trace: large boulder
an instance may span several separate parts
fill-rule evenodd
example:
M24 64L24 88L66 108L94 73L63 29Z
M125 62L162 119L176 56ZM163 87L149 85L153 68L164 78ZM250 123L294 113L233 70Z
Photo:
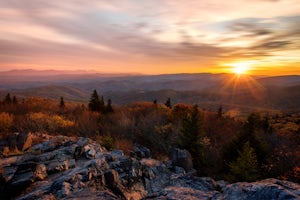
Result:
M151 151L147 148L139 144L134 144L133 149L132 153L131 151L131 156L137 158L137 159L150 158L151 156Z
M9 134L6 139L7 143L7 145L9 148L9 150L14 152L15 151L18 149L17 146L17 141L18 133L12 133L14 134Z
M24 151L29 149L32 145L32 134L27 132L22 132L18 134L17 139L17 147L20 151Z
M242 200L255 199L268 199L285 200L290 199L288 200L300 199L300 185L286 181L282 181L275 179L267 179L261 181L250 183L242 182L244 183L236 183L228 185L222 189L224 199L233 200L238 199Z
M171 158L173 167L174 166L182 167L182 168L186 170L186 172L189 172L193 170L193 164L191 154L186 150L184 150L176 148L172 151Z
M189 200L207 200L216 199L218 198L213 198L218 195L217 191L216 193L212 192L207 192L186 187L170 186L163 189L163 191L161 193L150 196L145 200L149 200L174 200L182 200L180 199Z
M27 132L23 132L19 133L12 133L10 134L5 138L0 141L0 145L4 150L4 147L8 147L9 148L9 152L25 151L29 149L32 145L33 140L32 138L32 134Z

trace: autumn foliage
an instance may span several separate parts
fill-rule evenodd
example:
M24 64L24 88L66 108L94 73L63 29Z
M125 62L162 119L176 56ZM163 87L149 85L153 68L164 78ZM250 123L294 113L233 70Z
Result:
M205 110L200 106L183 104L185 103L176 104L171 107L155 102L137 102L120 106L115 105L109 100L105 110L99 110L103 105L103 98L94 94L89 102L79 103L64 101L62 106L62 98L58 97L57 100L53 100L38 98L15 99L14 103L8 103L7 95L0 104L0 132L2 137L14 132L28 131L37 132L43 132L54 135L59 134L88 137L96 140L108 149L119 148L123 149L125 153L130 153L133 144L138 143L151 149L153 156L157 158L167 158L174 147L185 148L192 154L194 166L200 175L212 177L216 179L224 179L231 182L240 181L252 181L262 178L272 177L299 182L300 162L300 114L284 114L268 115L264 113L253 113L243 118L233 118L226 114L226 109L221 110L217 107L214 111ZM91 102L100 102L100 105L91 105ZM106 112L108 106L111 112Z

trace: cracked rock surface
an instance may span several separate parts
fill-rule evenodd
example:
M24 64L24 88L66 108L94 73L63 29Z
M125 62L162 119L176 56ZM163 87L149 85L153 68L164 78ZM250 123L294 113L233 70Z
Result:
M83 199L87 200L102 199L114 200L119 199L137 200L142 199L159 199L163 200L180 199L229 199L300 199L300 184L274 179L268 179L251 183L244 182L229 184L223 181L216 181L207 177L195 177L188 152L177 150L173 160L166 164L151 158L150 150L137 144L130 156L125 156L121 150L107 151L94 141L87 138L77 138L73 137L38 135L31 134L20 137L24 144L18 144L20 149L29 149L22 154L8 157L1 157L0 162L1 169L0 180L0 199L17 199L21 200L42 199L52 200L57 199ZM40 142L35 145L33 141L38 138Z

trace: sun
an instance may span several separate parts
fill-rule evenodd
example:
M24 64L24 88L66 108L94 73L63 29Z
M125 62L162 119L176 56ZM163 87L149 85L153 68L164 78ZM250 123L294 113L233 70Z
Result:
M234 66L234 70L233 68L234 73L239 74L244 74L247 70L247 66L242 65L241 65Z
M241 62L237 63L233 63L229 65L232 67L232 72L238 75L247 74L249 71L251 67L251 63L247 62Z

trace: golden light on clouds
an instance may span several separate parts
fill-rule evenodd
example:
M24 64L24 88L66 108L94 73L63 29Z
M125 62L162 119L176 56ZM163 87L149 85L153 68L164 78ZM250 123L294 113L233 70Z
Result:
M0 0L0 71L19 68L78 70L76 69L95 70L102 72L132 72L152 74L169 73L194 73L205 72L262 74L266 75L279 74L299 74L300 68L300 54L299 50L300 42L299 28L300 20L300 7L299 0L278 1L262 0L231 0L227 1L217 0L189 1L185 2L164 0L160 1L145 1L141 2L132 0L116 1L80 0L64 2L56 0L50 1L34 0L29 2L20 0L14 1ZM256 62L249 65L248 61Z

